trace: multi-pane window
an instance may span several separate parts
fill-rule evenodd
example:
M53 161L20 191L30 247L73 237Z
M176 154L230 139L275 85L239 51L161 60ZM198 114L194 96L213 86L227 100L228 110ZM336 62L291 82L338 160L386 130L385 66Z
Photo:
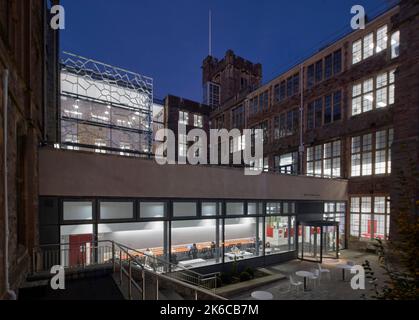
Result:
M332 95L326 95L324 99L324 122L325 124L333 122L332 121Z
M337 141L331 142L325 144L307 148L307 159L306 163L307 167L307 175L312 176L330 178L337 178L341 177L341 140Z
M282 101L299 93L300 85L300 77L299 73L294 74L294 75L289 77L285 80L281 81L281 83L274 86L274 99L277 103L278 102Z
M260 94L258 100L259 98L259 108L258 112L263 112L264 106L264 101L263 94Z
M308 104L307 109L307 129L309 130L320 127L325 124L341 120L342 113L341 108L341 102L342 96L341 91L336 91L334 94L327 95L323 98L316 99L316 100Z
M202 128L203 126L203 117L200 115L194 115L194 125L195 127Z
M350 211L350 234L351 236L359 238L359 233L360 227L359 229L360 219L360 198L356 197L352 197L354 198L351 198Z
M312 102L308 104L307 109L307 129L309 130L314 129L314 102Z
M394 104L395 96L395 70L391 70L379 74L374 78L367 79L360 83L353 85L352 90L352 116L370 111L376 108L382 108Z
M291 77L290 76L287 80L287 97L291 97L293 94L293 78Z
M218 108L220 105L220 93L221 95L220 85L219 85L215 83L209 82L205 85L204 92L204 103L212 108Z
M179 111L179 124L188 125L189 123L189 116L188 112L183 111Z
M370 33L363 38L363 59L365 59L371 57L374 53L374 34L372 33Z
M393 129L387 129L377 132L355 137L352 138L351 157L351 176L354 177L384 174L391 174L391 146L393 142Z
M375 161L375 174L391 174L391 147L393 143L393 129L388 130L378 131L376 134L376 138Z
M250 112L251 114L255 114L258 113L258 97L255 97L250 100Z
M307 87L310 88L314 85L314 65L315 64L311 65L307 68Z
M352 63L355 64L361 61L362 61L362 40L358 40L354 42L352 46Z
M244 120L245 122L244 113L244 106L242 105L233 110L232 113L232 124L233 128L237 128L240 129L244 127Z
M274 102L278 102L281 101L280 98L280 85L278 84L274 86Z
M352 48L352 63L355 64L374 55L375 48L374 37L374 33L369 33L361 39L354 42L353 41Z
M389 235L390 225L390 198L385 196L363 196L359 197L351 197L350 235L353 237L360 239L369 240L377 239L387 240Z
M342 53L341 48L333 53L333 74L335 75L341 72L342 70Z
M333 94L333 101L332 120L333 122L341 120L342 116L342 96L341 91L338 91Z
M315 67L315 82L317 83L323 80L323 60L319 60L321 61L316 62Z
M346 203L344 202L326 202L324 205L324 220L329 221L334 221L339 223L339 239L340 249L344 249L345 247L345 234L346 218L345 220L346 214Z
M268 110L269 108L269 91L265 91L263 94L263 108L264 110Z
M352 43L352 64L356 64L363 60L368 58L385 50L389 47L389 43L388 26L384 25L377 29L376 32L372 32L366 35L362 38ZM397 31L391 35L391 57L394 58L398 56L399 46L399 32Z
M297 94L299 92L300 82L300 78L299 73L298 73L293 76L293 85L292 83L293 89L293 95Z
M308 104L307 113L307 128L310 129L318 128L322 126L323 108L323 100L324 99L320 98Z
M282 81L280 85L280 100L283 101L286 97L286 81Z
M377 30L376 34L377 44L376 49L376 53L378 53L386 49L387 49L388 39L387 31L388 31L387 25L385 25L383 26Z
M393 33L391 37L391 59L396 58L399 56L400 52L400 33L401 32L397 31Z
M178 140L179 138L178 145L178 156L181 157L186 157L187 155L187 151L188 147L187 142L187 135L183 134L179 134Z
M277 140L280 138L280 118L279 116L275 116L273 122L274 120L274 139Z
M325 79L329 79L332 75L333 71L333 57L331 53L330 55L326 56L325 61Z
M274 118L274 135L275 139L281 138L287 136L292 135L298 132L299 126L299 108L295 108L287 112L282 113L282 114Z
M265 91L257 97L254 98L250 100L250 109L252 114L255 114L259 112L267 111L269 107L269 91Z
M297 174L298 172L298 153L296 152L292 152L294 153L289 153L278 156L275 156L275 163L274 163L276 171L283 174Z
M319 99L317 99L314 104L314 114L315 112L314 121L315 119L314 127L317 128L321 127L323 123L322 124L323 116L323 99L321 98Z
M334 75L339 74L342 70L342 53L341 48L332 53L326 56L326 57L307 67L307 87L310 88L316 83L318 83L326 79L330 79Z

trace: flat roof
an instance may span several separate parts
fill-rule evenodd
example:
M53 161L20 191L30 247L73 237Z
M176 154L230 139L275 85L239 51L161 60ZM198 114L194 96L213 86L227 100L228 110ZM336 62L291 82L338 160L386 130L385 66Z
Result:
M172 198L195 199L225 199L266 201L287 200L332 201L347 201L347 180L326 179L302 176L285 175L273 173L263 173L257 176L245 176L243 168L235 169L229 167L213 166L173 165L159 165L153 160L147 160L139 158L99 154L91 152L55 149L50 147L42 147L39 151L39 195L45 196L139 198Z

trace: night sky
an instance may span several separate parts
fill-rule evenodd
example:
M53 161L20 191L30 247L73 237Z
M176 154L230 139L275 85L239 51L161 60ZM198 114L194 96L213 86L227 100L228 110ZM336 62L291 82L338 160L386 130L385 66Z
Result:
M201 67L202 61L208 54L208 11L212 9L213 21L213 55L219 58L223 57L226 50L231 49L237 54L251 61L263 63L263 83L267 82L289 68L300 60L311 55L330 42L350 30L350 8L357 3L365 7L367 15L373 16L391 6L395 2L391 0L297 0L289 1L275 0L61 0L66 10L66 29L61 32L61 49L149 76L154 78L155 97L162 98L169 93L198 101L202 101Z

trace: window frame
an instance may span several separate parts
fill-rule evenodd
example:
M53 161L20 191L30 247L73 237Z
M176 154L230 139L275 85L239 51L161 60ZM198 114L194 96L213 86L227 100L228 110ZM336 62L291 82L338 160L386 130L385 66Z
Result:
M350 170L350 178L356 178L374 176L386 176L391 175L391 151L394 138L394 128L384 128L370 133L365 133L361 135L353 136L351 138L351 148L350 155L351 153ZM380 152L385 151L385 167L386 165L385 173L376 173L377 167L377 150ZM377 134L381 132L385 132L386 144L384 148L377 149ZM371 162L370 161L371 170L371 174L364 174L364 162L366 154L370 154ZM357 160L357 163L359 163L359 174L354 175L354 160ZM371 134L371 143L365 144L365 138ZM354 148L354 139L359 139L359 144ZM359 151L354 151L355 148ZM372 148L368 148L369 145ZM363 149L367 148L367 150Z

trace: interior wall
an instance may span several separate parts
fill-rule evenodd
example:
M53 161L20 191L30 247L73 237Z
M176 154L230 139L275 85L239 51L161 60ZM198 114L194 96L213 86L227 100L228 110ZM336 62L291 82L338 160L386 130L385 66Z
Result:
M216 237L216 222L217 221L213 220L201 221L178 221L172 222L172 227L171 231L172 237L172 246L188 244L190 245L203 242L210 242L215 241Z

